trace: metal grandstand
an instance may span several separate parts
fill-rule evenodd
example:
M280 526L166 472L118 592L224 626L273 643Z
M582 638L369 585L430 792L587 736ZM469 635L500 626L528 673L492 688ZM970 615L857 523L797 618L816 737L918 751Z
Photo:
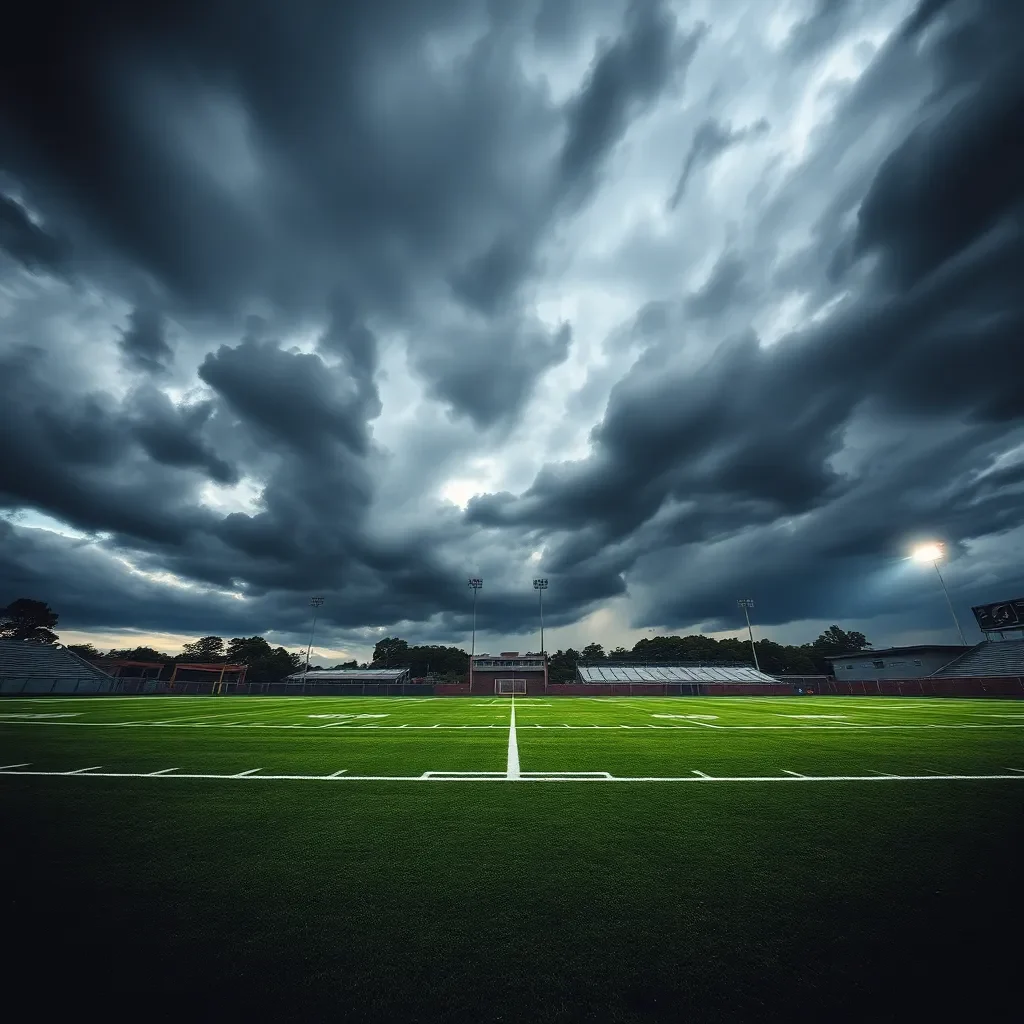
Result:
M603 662L599 664L578 664L577 669L580 680L585 683L662 683L671 682L708 683L721 682L776 683L774 678L745 664L657 663L640 664L636 663L610 664Z

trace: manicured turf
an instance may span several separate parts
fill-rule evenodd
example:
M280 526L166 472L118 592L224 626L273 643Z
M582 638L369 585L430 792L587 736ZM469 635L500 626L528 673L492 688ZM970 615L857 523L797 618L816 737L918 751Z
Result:
M516 699L516 734L520 779L509 779L509 699L174 698L4 700L0 705L0 766L0 795L10 976L35 998L99 1005L111 1016L274 1019L520 1021L855 1018L995 1013L1011 992L1016 946L1003 942L1022 906L1015 879L1024 830L1024 705L1013 702L874 698Z

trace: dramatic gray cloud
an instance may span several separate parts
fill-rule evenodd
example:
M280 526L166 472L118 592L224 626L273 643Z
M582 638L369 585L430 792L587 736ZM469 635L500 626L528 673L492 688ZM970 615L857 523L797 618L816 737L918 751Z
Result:
M770 127L768 121L762 118L748 126L735 129L728 125L720 123L713 118L708 118L698 126L687 154L677 184L668 204L670 210L674 210L682 199L691 176L698 168L706 166L722 153L748 139L756 138L768 132Z
M164 329L160 316L154 310L141 308L132 311L128 326L123 332L119 342L121 350L129 366L152 373L159 374L166 372L166 364L174 358L172 348L165 338Z
M67 255L65 246L32 220L25 208L11 197L0 194L0 249L31 269L41 269L55 272L61 269Z
M532 575L551 578L546 618L555 644L634 642L647 628L727 630L737 625L735 597L755 597L759 623L785 639L839 617L884 642L943 628L943 607L902 556L916 539L944 540L956 604L1006 597L1024 582L1019 528L1024 488L1024 297L1024 9L992 0L730 2L406 0L248 4L183 2L107 8L26 7L20 32L0 37L0 597L42 596L61 611L63 627L116 635L266 632L288 643L302 637L309 593L324 593L324 645L363 656L383 630L421 641L462 642L470 623L466 575L486 578L477 623L493 645L527 646L535 615Z

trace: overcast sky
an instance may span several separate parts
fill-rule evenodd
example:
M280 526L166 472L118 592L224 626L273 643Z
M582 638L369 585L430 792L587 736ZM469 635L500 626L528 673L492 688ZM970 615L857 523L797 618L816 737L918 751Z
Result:
M62 640L175 648L196 634L265 635L274 643L305 644L311 594L323 594L317 649L364 659L378 637L397 633L413 642L469 644L472 604L466 576L481 576L477 651L538 647L535 577L546 576L547 647L627 644L654 632L732 634L743 624L735 599L752 597L757 634L802 643L832 621L863 630L875 644L957 639L934 570L905 560L914 541L944 542L946 579L969 639L979 638L969 606L1024 593L1024 5L1016 0L367 0L251 0L180 0L132 5L26 5L0 47L0 604L28 595L58 610Z

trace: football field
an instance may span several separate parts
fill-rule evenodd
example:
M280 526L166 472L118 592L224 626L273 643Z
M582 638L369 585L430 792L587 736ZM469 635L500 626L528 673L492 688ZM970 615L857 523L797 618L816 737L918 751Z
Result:
M421 698L126 697L5 699L0 705L0 811L6 824L7 932L23 979L57 969L47 947L78 952L59 967L66 991L126 1013L145 992L147 1015L174 1017L202 1005L230 1018L470 1021L740 1019L862 1014L864 1019L1000 1004L1013 969L1014 947L1001 945L1021 904L1016 881L1024 827L1024 705L1013 701L892 698Z

